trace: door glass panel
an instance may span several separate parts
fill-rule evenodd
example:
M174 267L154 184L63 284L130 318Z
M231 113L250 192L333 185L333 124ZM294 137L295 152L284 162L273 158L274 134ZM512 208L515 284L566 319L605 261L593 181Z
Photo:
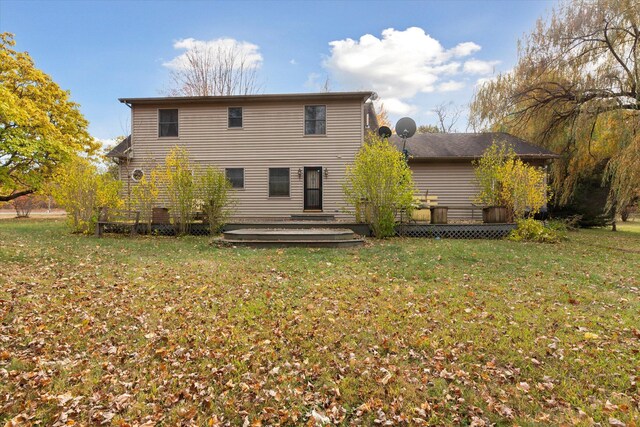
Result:
M305 196L304 204L305 209L322 209L322 188L321 169L309 168L305 170L305 191L304 198Z
M319 187L319 172L316 170L308 170L307 173L307 189L318 189Z

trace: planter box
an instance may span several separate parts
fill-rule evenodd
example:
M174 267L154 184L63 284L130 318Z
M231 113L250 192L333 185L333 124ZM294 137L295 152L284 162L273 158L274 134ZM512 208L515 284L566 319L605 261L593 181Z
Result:
M169 213L167 208L163 208L154 207L152 210L152 225L166 225L170 224L170 220Z
M498 206L494 206L488 207L482 209L483 217L483 223L507 223L508 212L506 207Z
M439 206L430 208L431 214L431 224L447 224L448 220L448 207L444 206Z

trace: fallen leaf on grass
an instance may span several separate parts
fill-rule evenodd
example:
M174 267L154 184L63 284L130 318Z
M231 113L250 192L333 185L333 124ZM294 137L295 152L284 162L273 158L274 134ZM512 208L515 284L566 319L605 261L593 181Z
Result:
M327 424L331 422L330 418L323 414L315 411L316 410L312 410L311 414L317 425L318 423L321 425Z
M615 427L626 427L626 424L623 422L613 417L610 417L608 421L609 421L609 425Z
M386 369L382 368L381 370L387 374L382 378L380 382L384 385L385 385L389 382L392 377L392 373Z
M31 424L29 421L28 417L24 414L20 414L5 423L4 427L21 427L30 426Z

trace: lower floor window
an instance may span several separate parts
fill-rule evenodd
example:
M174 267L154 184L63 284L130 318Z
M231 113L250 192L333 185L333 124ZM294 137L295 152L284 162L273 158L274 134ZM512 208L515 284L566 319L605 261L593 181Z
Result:
M281 196L288 197L290 193L290 168L269 168L269 196L274 197Z
M233 188L244 188L244 168L226 168L225 171L226 177L231 183Z

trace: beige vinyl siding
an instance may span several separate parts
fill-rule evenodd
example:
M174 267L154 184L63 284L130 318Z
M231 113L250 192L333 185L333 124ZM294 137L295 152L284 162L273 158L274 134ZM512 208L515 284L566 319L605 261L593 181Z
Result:
M438 195L438 205L446 206L450 205L459 206L471 206L478 191L477 183L471 161L459 162L440 162L410 163L414 181L417 188L422 196L428 190L430 195ZM448 216L450 220L481 220L481 210L473 211L473 218L470 210L449 209Z
M132 159L128 169L142 168L147 174L154 165L160 165L173 146L181 146L188 149L192 160L201 166L214 165L220 168L245 168L245 188L234 190L238 201L235 217L284 217L304 211L303 178L298 178L297 170L306 167L320 166L328 169L328 177L323 176L323 212L345 218L342 185L345 174L346 165L352 162L363 140L363 103L356 101L332 101L323 103L327 108L326 135L304 136L304 102L285 101L276 103L257 102L244 104L189 104L152 106L134 104L132 114ZM290 167L290 197L268 197L268 171L270 167ZM179 108L179 137L158 137L158 108ZM227 113L230 106L243 108L243 128L228 128ZM128 186L125 180L125 192L134 185ZM314 102L307 105L318 105Z
M410 167L413 174L413 178L420 195L424 195L425 191L429 190L429 195L438 195L438 205L447 206L471 206L479 190L471 161L461 161L455 162L448 161L428 162L411 162ZM450 209L447 216L452 220L482 220L482 212L479 208L473 211L469 210ZM525 160L525 162L537 167L544 167L544 160Z

